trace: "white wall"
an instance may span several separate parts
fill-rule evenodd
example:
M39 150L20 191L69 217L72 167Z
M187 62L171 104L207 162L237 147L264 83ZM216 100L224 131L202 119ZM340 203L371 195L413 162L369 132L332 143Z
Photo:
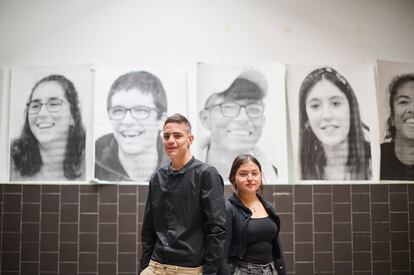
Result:
M111 65L164 64L189 65L197 61L236 63L279 61L290 64L374 63L377 59L414 62L414 1L410 0L186 0L72 0L0 0L0 66L11 67L17 65L58 65L88 63ZM7 98L1 97L3 110L7 109ZM3 134L0 146L5 143Z
M67 1L45 0L0 0L0 65L8 66L28 64L33 65L69 64L90 62L112 64L158 63L187 64L197 60L206 61L238 62L251 61L280 61L293 64L374 62L378 58L399 61L414 61L413 41L414 15L414 1L410 0L226 0L74 0Z

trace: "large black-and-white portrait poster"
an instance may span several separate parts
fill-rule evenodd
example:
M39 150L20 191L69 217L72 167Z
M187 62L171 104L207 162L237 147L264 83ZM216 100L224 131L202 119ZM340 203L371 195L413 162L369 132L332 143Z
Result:
M92 112L93 74L89 65L73 65L75 66L45 67L38 66L28 67L14 67L11 72L10 112L9 118L10 180L20 182L34 181L39 182L52 182L85 181L90 177L90 169L87 165L90 161L89 157L91 150L88 134L91 127Z
M187 116L187 94L186 69L179 67L127 68L123 67L98 67L96 71L94 131L95 149L95 164L94 177L99 183L110 182L119 182L147 184L151 176L156 169L169 163L169 159L164 152L162 142L162 132L163 124L167 116L177 112Z
M5 80L6 69L1 67L0 68L0 183L8 180L7 174L8 176L7 153L7 127L7 120L6 122L7 114L6 112L8 100L7 96L6 79Z
M273 63L242 65L216 64L209 63L197 63L197 119L198 155L201 159L217 168L223 178L227 181L232 163L236 156L243 153L251 154L258 159L262 167L263 177L265 184L288 183L288 165L286 128L285 89L285 66L279 63Z
M378 77L378 96L380 127L381 156L380 175L380 180L391 181L414 181L414 63L407 63L384 61L378 61L377 65Z
M302 181L339 182L347 182L347 183L378 180L379 157L378 130L378 118L374 66L366 64L360 65L315 66L287 66L287 90L291 123L292 139L297 179Z

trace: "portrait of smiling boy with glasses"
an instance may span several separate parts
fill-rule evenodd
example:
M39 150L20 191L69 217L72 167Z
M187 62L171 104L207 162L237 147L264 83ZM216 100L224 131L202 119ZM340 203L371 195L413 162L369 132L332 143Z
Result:
M96 140L95 145L95 178L107 181L148 181L153 172L161 165L167 163L168 161L162 150L162 141L160 134L167 110L167 97L163 85L157 76L145 71L132 71L118 77L110 87L106 102L108 118L112 129L112 133L106 134Z
M235 77L227 81L227 85L223 90L212 93L206 99L203 107L199 112L200 123L209 133L208 139L198 144L201 149L202 159L211 165L215 166L223 177L227 177L233 159L238 155L244 153L248 153L253 155L260 160L263 165L264 176L267 182L274 184L279 180L278 169L275 164L271 162L259 145L259 141L262 137L265 128L266 118L265 112L266 108L274 108L276 105L267 106L265 99L269 90L269 83L264 73L257 69L240 69ZM209 78L202 74L198 77L205 80Z

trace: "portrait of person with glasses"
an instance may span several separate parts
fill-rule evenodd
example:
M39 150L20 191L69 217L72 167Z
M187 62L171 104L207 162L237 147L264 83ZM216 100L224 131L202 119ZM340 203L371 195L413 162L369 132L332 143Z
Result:
M146 71L132 71L118 77L112 84L107 97L106 108L112 132L104 135L97 139L95 143L95 178L106 181L148 181L155 170L164 164L168 163L168 159L163 152L162 141L160 134L167 111L167 97L163 85L157 76Z
M268 83L265 76L258 70L252 69L248 69L241 72L224 91L212 93L205 102L203 108L199 113L200 122L210 133L209 139L201 145L203 160L217 168L221 175L225 177L229 174L231 163L236 156L245 153L253 155L262 163L264 176L269 183L274 183L278 181L278 168L270 162L258 145L259 138L261 138L266 119L264 114L266 106L264 102L264 99L268 91Z
M340 181L359 180L369 180L372 176L371 154L370 143L367 139L369 130L362 120L357 98L353 89L347 80L332 67L320 67L310 72L302 82L299 91L299 144L300 176L302 180L336 180Z
M36 181L41 180L50 181L73 180L85 180L85 141L86 133L82 121L79 103L78 93L73 83L63 75L53 74L45 77L38 81L32 89L26 105L24 125L20 136L11 142L11 158L10 179L14 181Z

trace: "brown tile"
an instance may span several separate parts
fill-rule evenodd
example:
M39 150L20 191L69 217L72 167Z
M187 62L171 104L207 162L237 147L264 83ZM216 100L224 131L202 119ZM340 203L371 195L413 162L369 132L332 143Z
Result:
M60 192L60 186L62 185L41 185L41 190L42 194L56 194Z
M80 212L83 213L96 213L98 210L98 198L97 194L81 194L80 199Z
M327 274L324 272L332 272L333 270L333 259L332 253L315 253L315 274Z
M131 252L136 253L136 248L137 238L136 233L134 234L119 234L118 239L118 252Z
M20 194L7 194L4 196L3 207L3 211L6 212L20 212L21 210L21 199L22 195Z
M116 263L99 263L98 268L98 274L101 275L110 275L117 274Z
M315 252L332 252L333 248L333 238L332 233L315 233L314 236L314 248Z
M306 275L313 274L313 263L301 263L296 262L295 265L295 275Z
M22 223L22 229L21 238L22 242L28 241L29 242L39 242L40 236L39 237L40 228L40 224L36 223Z
M407 194L405 192L404 194L398 193L391 193L390 196L390 211L399 212L407 212L408 210Z
M116 262L117 260L117 248L116 244L99 244L99 261L102 262Z
M41 232L58 232L59 226L59 214L50 214L52 213L46 214L42 213L41 216Z
M142 185L138 186L138 201L142 203L145 203L147 199L148 192L148 188L149 189L147 185ZM231 188L230 189L231 191Z
M352 261L352 243L350 242L343 242L339 243L334 243L334 261L337 262L348 261Z
M314 194L314 199L313 197L314 203L314 211L315 213L326 212L332 212L332 198L331 194Z
M21 214L19 213L3 213L3 231L6 232L19 232L20 230L20 218Z
M76 243L62 243L60 244L59 261L62 262L67 262L65 261L72 262L77 262L78 260L78 244Z
M284 194L280 195L277 195L276 199L275 197L276 207L278 213L292 213L293 211L293 196L290 194Z
M37 242L22 242L21 247L21 261L27 261L38 262L39 260L39 243Z
M117 224L99 224L99 242L117 242Z
M80 253L79 256L79 272L96 272L97 270L97 255L94 253Z
M346 203L342 204L334 204L333 207L333 216L334 222L350 222L351 220L351 216L350 205L349 203Z
M370 212L370 198L369 194L359 193L355 193L357 194L352 194L352 212Z
M390 239L390 224L388 223L372 223L372 241L389 241Z
M289 253L291 252L285 253L284 251L284 257L286 269L288 270L289 274L295 271L294 266L294 253ZM140 259L140 257L137 258Z
M295 242L312 242L313 240L313 228L312 224L296 224L295 227Z
M79 200L79 193L80 193L79 189L79 185L62 185L61 190L61 202L64 203L77 203Z
M388 185L384 185L376 184L375 185L371 185L371 202L388 202L389 200L389 196Z
M59 194L42 194L42 196L41 209L42 213L54 213L59 212L60 198Z
M409 236L408 232L391 232L391 251L405 251L409 250Z
M42 252L56 252L58 251L59 243L59 238L58 233L41 233L40 247Z
M2 255L2 267L1 265L2 271L1 269L3 275L4 271L19 271L20 261L19 259L20 253L16 252L3 252Z
M371 218L369 213L365 214L366 213L353 213L352 216L353 227L353 231L359 232L364 231L371 231L371 221L370 223Z
M337 242L350 242L352 241L351 232L352 232L350 223L334 223L334 241Z
M371 251L371 234L369 233L353 233L353 251Z
M132 194L136 195L138 191L138 185L120 185L119 188L119 194Z
M390 261L390 244L387 242L373 242L372 245L372 260L375 261Z
M332 224L332 214L314 214L314 228L315 232L332 232L333 225Z
M73 224L75 223L71 224L60 224L60 241L63 242L78 242L78 224Z
M17 233L10 233L4 232L2 238L3 242L2 243L0 242L1 251L14 252L19 252L20 250L20 233L16 232Z
M294 185L294 202L297 203L312 203L312 186L310 185Z
M119 214L118 218L119 220L119 232L122 233L126 233L130 232L131 233L135 233L137 229L137 216L134 214Z
M40 203L40 197L41 199L40 192L40 186L36 185L24 185L23 190L23 202L26 203Z
M414 222L414 203L409 203L409 220L410 222Z
M101 187L99 190L99 199L100 203L117 203L118 201L118 185L101 185Z
M63 204L61 205L60 214L60 222L78 222L78 205L76 204Z
M79 252L96 252L97 250L97 234L91 233L80 233L79 236Z
M409 261L409 252L392 252L391 255L392 262L391 263L391 267L393 271L396 270L409 270L410 266Z
M86 193L93 194L97 194L100 188L101 188L100 185L80 185L80 193L83 194L88 194Z
M117 222L117 207L119 207L115 204L100 204L99 209L99 222L102 223L106 223Z
M122 213L136 213L137 211L137 198L136 194L131 194L133 195L127 194L129 195L122 194L120 195L119 196L119 212Z
M390 184L389 187L389 192L392 193L407 193L407 184Z
M390 262L380 261L378 262L373 262L373 274L391 274L391 267Z
M38 274L39 268L39 264L36 262L29 262L31 263L26 262L22 262L21 265L21 273L20 271L19 275L33 275Z
M283 249L282 249L284 253L287 252L294 252L294 248L293 239L294 238L292 233L281 233L280 235L280 239L282 246Z
M348 275L352 274L352 262L340 262L338 263L334 263L334 274L337 275Z
M375 204L371 204L371 218L373 222L388 222L389 220L389 208L388 204L380 203L373 203Z
M393 231L408 231L408 213L391 213L390 216L390 230Z
M59 265L59 275L77 275L78 266L76 262L74 263L70 263L60 262Z
M80 220L79 227L79 231L82 232L96 233L97 231L97 225L98 215L96 214L80 214Z
M368 193L366 194L370 193L370 184L362 184L364 185L357 184L353 184L351 187L351 193Z
M119 254L118 257L118 272L127 272L136 273L137 271L137 255L132 253L127 253L129 254Z
M316 194L331 194L332 192L332 185L320 184L322 185L313 185L313 193Z
M294 207L295 222L311 222L313 221L312 204L295 204Z
M40 221L40 204L28 204L24 203L22 207L22 222L35 222L39 223Z
M408 201L410 202L414 202L414 186L413 184L409 184L407 188L408 190Z
M280 218L281 226L281 232L293 232L293 214L278 214L279 218Z
M21 193L22 191L22 185L20 184L5 184L7 185L3 185L3 192L4 194L13 193Z
M40 255L40 271L45 271L49 272L54 271L58 271L58 253L54 253L54 252L49 253L41 252Z
M348 185L334 185L333 188L332 192L333 194L333 203L350 202L350 186Z
M353 259L354 271L370 271L371 269L371 253L369 252L354 252L353 255Z

